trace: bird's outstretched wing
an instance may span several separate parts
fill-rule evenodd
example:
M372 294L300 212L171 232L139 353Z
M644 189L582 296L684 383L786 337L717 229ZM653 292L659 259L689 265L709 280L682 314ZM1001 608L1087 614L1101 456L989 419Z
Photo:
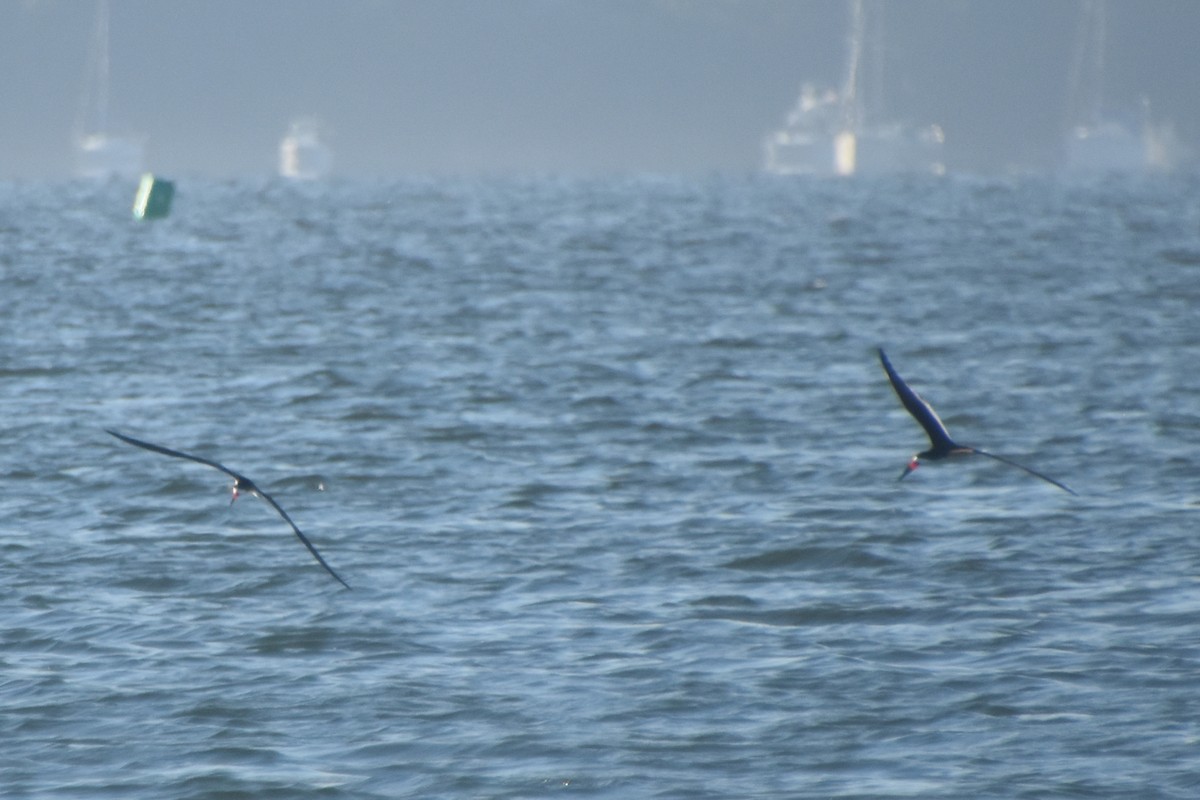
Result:
M324 559L313 545L284 510L272 497L256 486L251 490L275 509L278 513L291 527L294 533L323 568L346 588L351 589L350 585L336 573Z
M893 368L884 351L881 347L878 352L882 364L897 395L908 412L916 419L926 432L935 450L950 450L960 447L950 437L946 428L930 404L909 387Z
M1020 469L1030 474L1056 486L1061 489L1073 495L1078 496L1076 492L1064 484L1044 474L1024 465L1002 456L976 448L970 448L973 453L990 458Z
M281 506L271 497L259 488L253 481L215 461L178 451L121 434L110 429L105 430L113 436L132 445L165 455L197 462L217 469L235 479L235 499L236 489L240 484L243 491L254 493L266 501L289 525L295 534L323 568L346 588L350 590L351 586L333 570Z
M215 468L237 479L242 479L242 476L219 463L205 458L174 450L158 445L127 436L110 429L105 429L109 434L129 444L155 452L174 457L189 460Z

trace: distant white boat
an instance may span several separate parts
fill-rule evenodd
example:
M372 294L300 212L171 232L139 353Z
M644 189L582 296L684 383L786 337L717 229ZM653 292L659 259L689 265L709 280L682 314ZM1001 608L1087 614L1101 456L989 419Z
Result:
M1081 0L1079 31L1069 77L1068 130L1065 140L1065 168L1071 172L1085 173L1130 172L1171 169L1183 158L1183 150L1170 124L1155 124L1151 118L1148 100L1143 102L1140 114L1126 115L1127 121L1106 113L1104 97L1107 33L1107 5L1105 0Z
M279 151L280 161L279 172L282 177L303 180L319 179L328 175L332 166L332 152L322 138L320 124L315 120L307 119L293 121L287 134L281 141Z
M842 125L842 101L834 89L817 89L813 84L807 83L802 86L796 105L789 113L784 127L770 134L765 143L765 171L778 175L832 175L838 173L835 142Z
M1094 173L1139 171L1149 166L1147 146L1140 135L1122 123L1110 119L1096 121L1091 124L1075 126L1068 134L1066 142L1066 169L1073 172L1090 172Z
M945 171L942 155L944 133L938 125L914 126L896 120L876 121L872 118L862 90L864 47L867 35L867 16L863 0L853 0L851 7L851 29L849 63L845 83L841 93L831 88L821 90L805 83L796 106L789 115L785 126L769 135L765 143L765 171L779 175L844 175L907 172L926 172L941 174ZM875 13L873 60L882 61L881 5ZM877 96L881 87L875 86Z
M135 136L114 134L109 129L109 91L110 69L109 38L109 9L107 0L98 0L94 35L85 76L83 97L76 127L76 175L91 179L130 178L138 176L143 170L144 138Z
M1078 36L1069 74L1068 131L1065 141L1065 166L1069 171L1091 172L1132 171L1141 169L1145 164L1145 150L1140 135L1124 123L1104 116L1103 105L1107 10L1103 0L1081 0Z

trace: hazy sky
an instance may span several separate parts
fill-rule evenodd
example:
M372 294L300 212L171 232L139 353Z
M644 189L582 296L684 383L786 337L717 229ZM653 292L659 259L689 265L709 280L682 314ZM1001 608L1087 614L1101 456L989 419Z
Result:
M146 136L148 168L174 175L269 175L276 170L278 142L295 116L318 116L330 129L337 174L354 176L492 172L742 172L760 168L764 135L782 123L804 80L837 86L847 70L847 0L111 0L111 128ZM950 168L973 170L1052 166L1065 124L1069 68L1078 33L1079 3L1067 0L886 0L886 92L888 107L914 122L938 122L945 128ZM73 170L72 136L81 101L95 14L94 0L0 0L0 178L65 177ZM1135 116L1148 99L1154 118L1172 121L1186 144L1200 145L1200 3L1193 0L1109 0L1105 97L1109 108Z

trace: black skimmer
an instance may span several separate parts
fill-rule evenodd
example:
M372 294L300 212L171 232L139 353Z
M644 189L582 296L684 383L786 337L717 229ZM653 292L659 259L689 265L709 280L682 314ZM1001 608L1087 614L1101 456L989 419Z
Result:
M322 567L346 588L350 590L351 586L334 571L284 510L272 497L258 487L248 478L214 461L133 438L106 428L108 433L129 444L166 455L189 460L212 467L233 477L231 505L243 493L259 497L266 501L291 527L295 534Z
M920 424L929 436L932 447L913 456L898 480L905 478L919 466L922 460L934 461L956 456L981 455L1021 469L1074 495L1074 491L1063 483L1005 457L976 448L958 444L949 435L946 428L930 404L909 387L893 368L881 347L879 353L881 362L895 391L905 408Z

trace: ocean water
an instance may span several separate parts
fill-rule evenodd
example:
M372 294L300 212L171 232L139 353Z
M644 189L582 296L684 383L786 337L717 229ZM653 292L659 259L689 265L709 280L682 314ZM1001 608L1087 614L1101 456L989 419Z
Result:
M0 183L0 576L0 784L4 798L757 798L1197 798L1200 788L1200 178L1187 176L1084 181L949 177L814 182L757 178L462 179L304 184L180 180L172 217L149 224L130 220L131 185ZM1077 497L988 459L929 465L896 481L925 436L895 398L874 352L879 345L961 441L1017 459L1074 487ZM118 442L106 428L207 457L249 475L281 504L353 590L325 574L269 505L248 497L230 506L226 475Z

